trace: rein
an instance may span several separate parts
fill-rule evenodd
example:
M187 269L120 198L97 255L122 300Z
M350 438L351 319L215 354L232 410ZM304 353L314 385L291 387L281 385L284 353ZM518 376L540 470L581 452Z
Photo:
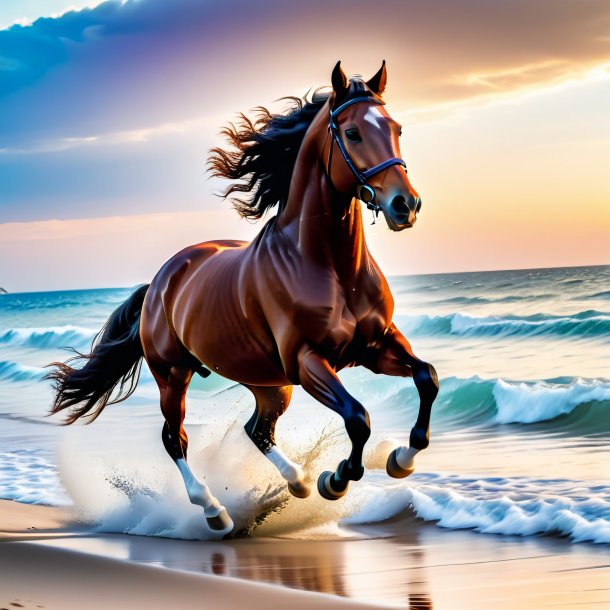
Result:
M331 168L333 144L336 144L348 167L359 183L356 188L356 197L365 203L368 208L378 215L382 208L375 200L376 196L375 189L367 182L371 177L395 165L401 165L406 169L405 160L395 157L382 162L372 168L362 171L357 169L344 144L338 127L337 118L342 111L354 104L363 102L385 105L383 101L370 95L364 96L360 95L345 102L334 110L330 110L328 131L332 137L329 149L327 167L327 174L332 184Z

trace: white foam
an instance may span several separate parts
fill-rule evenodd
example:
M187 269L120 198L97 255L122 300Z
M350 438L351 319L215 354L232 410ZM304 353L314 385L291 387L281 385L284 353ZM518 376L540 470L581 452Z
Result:
M0 498L14 500L28 504L69 505L70 501L59 481L56 468L49 458L42 452L34 450L11 450L0 452Z
M66 431L66 437L62 443L59 458L61 480L73 501L75 509L88 522L96 524L99 531L192 539L212 539L216 535L207 528L202 508L190 504L180 473L163 448L157 425L150 429L139 429L137 447L129 448L115 442L114 450L98 448L99 436L108 436L99 426ZM256 535L285 535L304 538L338 536L343 535L337 523L353 509L356 495L344 502L330 503L314 493L307 499L294 498L276 468L254 445L245 433L241 424L226 422L219 414L213 426L188 425L187 430L190 438L188 462L195 476L206 483L222 505L226 507L238 530L244 528ZM306 439L300 429L296 443L290 441L290 435L282 435L285 451L315 477L322 469L335 466L345 454L345 447L333 452L332 440L324 440L324 466L310 463L318 459L318 452L312 456L311 441L324 435L314 426Z
M518 335L531 336L549 334L567 335L579 332L596 335L601 334L606 335L610 319L609 315L602 313L594 314L587 316L550 316L537 319L530 319L517 317L511 318L493 316L481 317L470 314L455 313L450 315L451 323L451 333L458 335L498 335L509 336Z
M610 543L610 501L607 488L581 486L575 489L573 481L510 479L466 479L458 477L420 477L414 475L408 482L383 487L369 486L370 499L353 515L343 522L347 524L361 524L382 521L406 511L411 511L418 517L426 521L435 521L441 527L452 529L472 529L482 533L525 536L541 534L557 534L568 537L576 542Z
M48 327L15 328L0 329L0 343L11 345L18 345L39 348L62 347L79 347L91 341L98 331L91 329L78 326L68 325Z
M578 379L569 384L554 384L545 382L525 383L507 382L499 378L494 386L493 393L497 408L496 423L531 423L554 419L560 415L569 413L580 404L593 401L610 400L610 384L597 380L586 380Z

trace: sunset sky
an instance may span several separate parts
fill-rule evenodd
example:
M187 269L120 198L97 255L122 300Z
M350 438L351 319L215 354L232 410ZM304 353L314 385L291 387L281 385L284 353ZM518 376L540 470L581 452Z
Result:
M0 284L10 292L129 285L149 281L164 261L184 245L215 238L251 238L260 227L239 219L229 204L214 196L224 183L206 178L204 166L208 149L220 142L217 132L238 113L262 104L281 111L277 98L329 84L332 67L341 58L345 71L371 77L385 57L388 65L387 111L405 126L401 144L411 181L422 197L423 208L415 228L394 235L381 223L366 228L369 246L387 274L402 274L610 263L610 4L605 0L463 0L290 1L282 0L133 0L101 3L72 0L3 0L0 6Z

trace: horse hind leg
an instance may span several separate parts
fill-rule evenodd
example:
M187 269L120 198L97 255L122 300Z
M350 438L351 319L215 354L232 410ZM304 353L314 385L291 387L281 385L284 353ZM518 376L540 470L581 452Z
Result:
M278 387L246 386L254 395L256 402L254 413L244 427L249 437L257 447L276 467L282 476L287 482L290 493L294 496L300 498L307 498L310 494L311 490L305 479L304 473L301 467L289 459L277 446L275 440L275 427L278 419L288 408L292 393L292 386Z
M198 480L192 472L187 461L188 437L184 429L183 424L185 413L185 400L187 388L192 376L192 370L172 367L169 375L166 381L154 374L160 389L161 397L161 409L166 421L162 431L162 439L166 450L177 466L182 476L190 502L203 508L207 523L211 530L222 536L230 533L233 529L234 525L225 507L221 505L211 492L208 486Z

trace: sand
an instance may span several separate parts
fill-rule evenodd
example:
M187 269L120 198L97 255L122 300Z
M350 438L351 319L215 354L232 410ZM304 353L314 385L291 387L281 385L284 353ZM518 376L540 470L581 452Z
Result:
M354 536L365 533L369 539L323 540L304 540L252 538L219 542L188 541L98 533L74 520L70 510L0 501L0 609L31 608L66 610L189 608L207 609L242 608L358 608L391 607L443 610L573 608L610 608L610 555L608 547L574 543L554 538L514 538L442 530L436 526L407 519L353 532Z

